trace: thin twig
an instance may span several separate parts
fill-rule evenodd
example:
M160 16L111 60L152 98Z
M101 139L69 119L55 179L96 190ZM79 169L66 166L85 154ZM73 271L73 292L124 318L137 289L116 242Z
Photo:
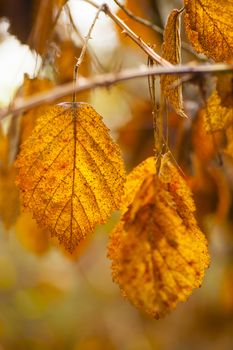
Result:
M114 0L114 2L118 5L121 10L127 14L127 16L141 24L149 28L162 35L163 35L164 29L158 26L143 18L136 15L128 9L117 0Z
M233 72L233 64L212 64L210 65L198 65L192 66L186 65L182 65L167 67L155 67L149 68L144 66L137 68L123 70L117 73L111 73L101 74L89 79L81 77L80 76L74 91L79 92L99 87L107 87L115 84L119 82L153 75L176 74L201 74L223 72L221 73ZM10 114L16 114L45 103L51 103L61 98L69 95L73 93L73 82L65 84L56 87L47 92L32 96L26 100L22 98L15 99L14 104L9 108L0 110L0 120Z
M77 36L81 42L82 45L84 45L85 40L79 31L77 27L74 22L73 18L71 14L70 8L67 3L65 6L65 9L67 13L70 23L72 27L72 28ZM90 56L91 56L92 60L94 63L97 68L98 66L98 70L102 72L103 74L106 70L105 69L99 60L97 56L90 46L87 48Z
M124 33L130 37L142 50L156 62L160 65L164 66L165 67L172 67L171 63L164 59L158 54L149 46L136 34L116 15L112 12L107 4L103 4L103 6L102 11L107 15L122 29ZM82 0L97 8L99 8L99 7L96 3L91 0Z
M128 16L136 21L141 24L146 26L151 29L163 36L164 30L164 29L154 24L149 21L134 14L124 6L125 5L120 4L118 0L114 0L114 1ZM181 43L181 47L188 52L194 56L202 60L203 62L203 60L197 52L187 43L183 41ZM82 0L87 2L93 6L98 6L91 0ZM182 10L183 12L185 8L182 8Z
M102 10L104 6L105 5L101 5L98 9L98 10L89 29L86 37L85 37L83 46L79 57L77 60L74 70L74 79L73 77L74 83L73 102L76 102L76 95L75 86L77 82L78 74L78 70L83 61L85 55L87 50L88 41L90 40L91 36L93 30L100 13Z

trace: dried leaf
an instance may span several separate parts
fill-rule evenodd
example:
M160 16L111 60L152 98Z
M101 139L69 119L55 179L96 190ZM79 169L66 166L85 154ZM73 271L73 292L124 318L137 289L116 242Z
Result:
M174 166L173 166L166 157L162 161L161 176L155 176L154 158L149 158L133 171L126 184L125 198L128 205L128 210L124 207L122 217L117 227L112 234L109 246L109 256L112 261L113 278L120 286L125 296L137 307L157 318L161 317L176 306L178 302L186 300L194 288L200 287L205 271L209 263L209 259L205 237L198 228L193 213L195 209L189 188Z
M193 176L188 179L189 185L192 190L193 196L197 209L195 215L198 221L199 225L203 228L205 223L206 216L212 213L216 212L218 201L218 197L217 188L216 184L209 171L209 169L203 161L195 154L194 154L192 158L192 166Z
M233 127L231 127L233 126L229 127L225 130L226 138L226 146L224 150L224 154L230 157L231 158L233 158Z
M201 109L198 114L193 123L191 139L193 148L195 154L205 167L207 166L210 161L214 159L219 151L220 151L224 144L224 136L221 131L218 131L219 125L214 121L218 121L218 116L209 112L209 103L207 103L207 109Z
M0 166L2 167L7 165L8 163L8 158L9 144L8 140L7 135L4 134L1 123L0 125Z
M223 74L219 75L219 76L217 80L217 84L216 88L219 96L221 100L221 104L224 108L225 107L233 108L233 74L231 73L227 73Z
M38 119L38 123L31 136L22 146L21 152L15 165L19 169L18 184L21 190L23 206L32 211L35 219L49 229L52 235L57 237L67 250L73 251L77 245L88 233L92 232L97 224L106 222L112 211L119 208L124 185L124 169L119 148L110 138L108 131L101 118L91 106L85 103L64 103L48 109L46 113Z
M48 107L48 105L44 104L40 106L35 108L30 109L30 110L23 114L21 121L20 130L20 138L19 142L20 144L24 142L31 134L36 124L37 120L38 117L43 114ZM22 93L25 99L30 96L32 96L41 92L49 90L54 87L54 85L52 81L48 79L42 79L38 78L30 79L26 74L25 76L22 91Z
M36 11L36 16L32 31L29 38L29 45L31 49L35 50L42 55L45 51L47 45L52 38L52 34L57 20L57 15L61 10L63 6L67 0L50 0L46 1L40 1L38 7Z
M133 103L130 107L131 107L130 112L132 116L132 119L118 130L118 139L124 150L127 155L127 159L128 165L132 166L140 162L152 154L154 143L154 139L152 129L151 117L152 109L152 102L142 98L138 99L134 98Z
M15 169L10 165L8 164L9 148L9 140L7 136L5 136L0 125L0 217L6 230L9 230L12 225L14 224L19 212L19 197L18 190L15 185L15 181L16 173Z
M10 228L15 222L19 213L19 196L18 189L15 184L16 172L12 165L8 167L0 169L0 217L3 223L6 230L9 230Z
M72 261L76 261L85 253L89 246L92 241L92 236L90 235L88 236L78 244L72 252L65 249L65 247L59 243L59 241L57 238L57 237L50 238L51 243L54 248L59 250L59 252L68 259Z
M165 59L171 63L176 65L181 63L181 51L180 28L180 11L175 9L170 13L167 21L164 33L164 38L163 51L162 55ZM163 94L178 114L183 117L186 117L183 108L182 87L179 76L175 75L163 75L161 78L161 89Z
M233 108L228 108L221 105L221 100L216 90L214 90L210 97L208 99L205 111L204 112L204 119L206 132L210 133L224 129L230 125L233 124Z
M233 0L220 0L216 1L212 0L185 0L185 25L188 38L197 52L203 53L216 61L227 61L233 57L233 24L232 20L233 14Z

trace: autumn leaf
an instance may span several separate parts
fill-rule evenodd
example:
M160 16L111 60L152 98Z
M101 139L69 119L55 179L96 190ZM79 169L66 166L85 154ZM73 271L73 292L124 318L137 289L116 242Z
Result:
M221 105L224 107L233 108L233 74L231 73L225 73L218 76L216 87L216 89L221 100Z
M21 152L15 164L19 171L18 182L24 207L32 211L34 217L38 223L48 228L52 236L57 236L59 240L67 250L73 251L80 241L88 234L92 232L97 224L105 223L112 211L119 208L123 189L125 174L119 148L110 138L107 127L103 123L101 117L90 105L83 103L64 103L52 107L38 119L38 123L31 136L22 146Z
M164 316L167 312L175 308L178 302L186 300L193 290L201 285L205 270L208 266L209 262L206 239L197 226L194 216L195 207L188 186L177 170L166 157L162 161L160 176L155 175L155 158L149 158L137 167L128 178L125 188L125 204L122 217L117 227L112 233L108 251L108 255L112 261L113 280L118 283L125 296L138 308L157 318Z
M221 105L221 100L217 91L218 90L214 90L209 98L208 97L206 108L204 112L204 114L205 128L208 133L210 133L224 129L230 125L233 124L233 108L228 108Z
M203 53L210 58L214 59L216 61L227 61L233 57L233 24L232 20L233 12L233 0L220 0L216 1L212 0L185 0L185 27L188 38L197 52Z
M1 123L0 125L0 166L6 166L8 162L8 158L9 144L8 140L7 135L6 136L3 130L2 125Z
M23 114L22 117L20 125L20 138L19 142L20 144L26 140L31 134L36 124L37 120L38 117L44 113L48 107L48 105L44 104L35 108L31 109ZM47 91L54 87L54 83L50 80L46 78L42 79L43 78L37 78L31 79L26 75L25 75L23 84L22 89L22 94L25 99L26 99L31 96L35 95L41 92Z
M36 16L32 31L31 31L29 39L29 44L30 48L37 51L41 56L45 52L47 44L51 41L53 32L57 21L57 16L60 12L67 0L49 0L45 2L41 0L38 4L38 7L36 12ZM55 12L57 14L54 16Z
M170 13L167 21L164 33L163 58L171 63L176 65L181 63L181 51L180 28L180 11L175 9ZM161 89L162 93L166 98L178 114L183 117L187 117L186 116L183 110L182 85L180 79L177 75L163 75L161 78Z
M20 144L24 141L31 135L32 131L36 124L37 117L44 112L47 106L43 105L26 112L22 115L20 121L17 117L12 119L7 135L3 135L2 130L0 132L0 159L1 163L0 170L0 216L3 222L5 229L9 230L16 221L20 212L19 193L15 183L16 177L16 170L12 165L10 161L10 154L13 159L18 150L18 144ZM49 89L53 87L53 83L48 79L43 79L37 78L31 79L26 75L25 75L23 84L19 92L24 98ZM18 129L20 124L20 130Z
M81 256L85 253L89 246L92 241L92 236L90 235L88 236L78 244L72 252L67 250L64 246L60 244L58 239L59 238L55 237L50 238L51 245L57 250L59 250L63 256L71 261L75 261L79 260Z
M226 145L223 151L225 152L223 153L229 157L231 158L229 159L233 159L233 126L229 126L231 127L226 128L225 132L226 138Z
M14 224L19 212L19 197L18 190L15 185L16 170L14 168L9 162L8 158L9 156L9 140L8 136L4 134L4 133L0 124L0 217L5 229L9 230L12 225Z

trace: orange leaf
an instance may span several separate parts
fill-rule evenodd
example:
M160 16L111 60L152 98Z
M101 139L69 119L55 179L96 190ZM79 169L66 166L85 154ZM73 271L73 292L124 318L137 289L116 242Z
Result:
M8 160L9 156L9 139L3 132L1 125L0 126L0 217L6 230L9 230L12 225L15 221L18 215L19 211L19 195L18 190L15 183L16 170L10 165Z
M31 134L36 124L37 118L44 113L44 112L48 107L48 105L44 104L40 106L35 108L30 109L30 110L23 114L21 121L20 138L20 144L26 140ZM26 99L27 97L35 95L41 92L49 90L54 87L54 85L52 81L48 79L42 79L38 78L30 79L26 74L25 76L22 91L24 98Z
M120 286L125 296L137 307L157 318L161 317L176 306L178 302L186 300L194 288L199 287L204 275L204 271L209 263L209 259L205 237L198 228L193 214L195 209L189 188L174 166L166 157L162 159L161 173L159 177L155 175L155 158L149 158L133 171L126 184L125 198L129 209L123 208L123 215L118 225L112 234L109 246L109 256L112 261L113 278Z
M233 14L233 0L220 0L216 1L212 0L185 0L185 25L188 38L197 52L203 53L216 61L227 61L233 57L233 24L232 20Z
M219 74L217 81L217 85L216 88L218 93L221 100L221 105L224 107L233 108L233 97L232 99L233 93L233 74L231 73L226 73L224 74Z
M175 65L180 64L181 62L181 51L180 28L180 11L175 9L170 13L167 21L164 33L163 56L166 60ZM177 75L165 75L161 77L161 88L162 92L166 98L178 114L183 117L187 117L186 116L183 110L182 85L180 79ZM177 86L173 87L174 83Z
M215 89L208 99L207 103L206 108L204 111L204 117L206 132L210 133L224 129L233 123L233 108L230 108L222 106L220 97L218 93Z
M85 103L65 103L51 107L38 119L38 123L31 136L22 146L21 152L15 164L19 171L18 184L21 190L22 200L24 207L32 211L35 219L41 224L48 228L52 235L56 235L67 250L73 251L80 241L88 234L92 232L97 224L105 223L112 212L119 208L123 189L125 174L119 148L111 139L100 115L89 105Z

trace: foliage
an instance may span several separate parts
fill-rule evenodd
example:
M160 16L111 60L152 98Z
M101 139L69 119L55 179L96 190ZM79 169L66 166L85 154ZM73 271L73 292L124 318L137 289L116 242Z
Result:
M114 115L127 114L127 122L119 122L120 128L111 128L116 122L111 120L111 116L99 114L93 95L83 92L68 96L66 102L54 98L55 103L42 103L12 117L6 132L0 129L0 217L5 231L15 234L25 249L42 257L53 250L69 259L70 267L83 253L88 254L92 234L98 230L111 231L108 240L108 257L111 261L112 278L119 286L122 293L134 306L150 316L158 319L175 309L178 303L187 300L194 289L201 286L210 261L207 239L211 244L217 225L228 235L232 228L233 118L233 83L232 72L219 73L214 76L204 74L194 75L187 62L187 74L166 74L131 84L127 82L118 85L115 89L97 90L98 102L104 105L102 110L116 111ZM163 37L153 29L153 22L143 26L134 15L156 20L149 15L155 8L150 1L143 2L127 0L123 8L115 14L105 7L97 8L111 17L120 28L118 32L120 54L123 66L132 60L139 70L143 51L148 53L148 65L161 64L166 68L174 68L195 58L197 64L203 60L209 68L212 62L233 63L233 0L184 0L180 9L171 10L165 23ZM42 64L36 77L25 76L16 98L27 102L46 91L53 91L57 85L72 80L73 70L75 74L73 86L78 85L80 73L90 80L94 72L110 70L117 73L119 56L112 52L116 60L107 67L102 65L100 57L89 43L97 16L85 38L81 38L82 45L76 44L80 36L66 2L50 0L44 8L42 1L37 4L37 13L28 41L30 48L35 50L42 56ZM81 340L76 349L102 348L115 349L113 342L100 336L89 340ZM52 301L62 298L64 291L59 287L41 285L38 279L38 290L44 290ZM65 24L59 21L62 13L68 15L71 34L77 37L73 41L65 35ZM120 218L113 229L114 217L116 211L120 211ZM39 298L34 289L27 298L32 300ZM127 9L132 12L128 29L125 18L128 14ZM189 43L183 41L182 23ZM39 300L40 307L45 308L44 301ZM75 67L76 54L81 55ZM125 99L124 104L116 103L120 99ZM131 46L132 36L137 36ZM123 25L126 36L121 33ZM122 106L127 104L126 113ZM233 288L226 283L226 289Z

